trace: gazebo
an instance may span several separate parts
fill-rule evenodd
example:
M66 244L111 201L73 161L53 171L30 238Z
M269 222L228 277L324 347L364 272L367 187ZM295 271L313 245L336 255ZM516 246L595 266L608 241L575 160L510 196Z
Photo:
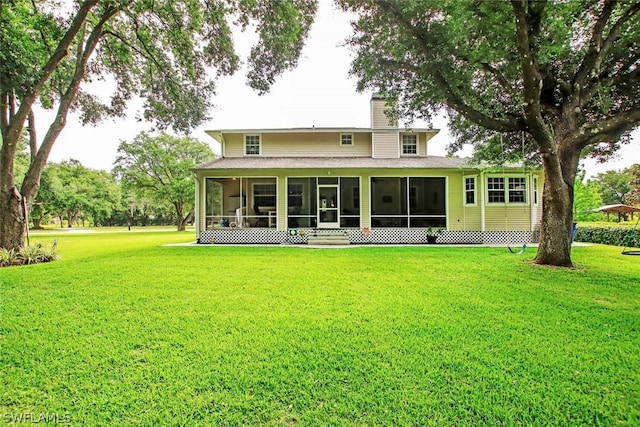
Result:
M607 213L607 222L609 219L609 213L617 213L620 221L622 214L631 214L631 220L633 220L633 216L634 212L640 212L640 207L633 206L621 204L616 204L614 205L608 205L602 206L596 210L598 211Z

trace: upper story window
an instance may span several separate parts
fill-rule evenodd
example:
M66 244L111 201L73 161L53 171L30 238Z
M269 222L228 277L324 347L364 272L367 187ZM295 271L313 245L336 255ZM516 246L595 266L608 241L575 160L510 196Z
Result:
M526 203L526 177L488 177L487 180L488 202L491 203Z
M342 133L344 134L340 134L340 146L352 146L353 144L353 134L346 134Z
M245 135L244 154L248 156L256 156L261 154L261 140L260 135Z
M476 205L476 177L466 177L464 181L464 186L465 186L464 190L465 204L470 205Z
M403 134L402 137L402 155L418 155L417 146L417 135L413 134Z

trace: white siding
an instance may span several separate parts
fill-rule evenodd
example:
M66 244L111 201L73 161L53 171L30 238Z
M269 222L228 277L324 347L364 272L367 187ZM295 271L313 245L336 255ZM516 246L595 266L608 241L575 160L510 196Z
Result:
M261 157L371 157L371 134L363 132L353 134L353 146L340 146L340 132L320 132L316 133L261 133ZM225 157L243 157L244 134L225 134Z
M366 133L353 133L353 145L349 146L344 146L340 145L340 133L326 133L287 134L263 134L263 156L268 157L371 157L371 149L370 134Z

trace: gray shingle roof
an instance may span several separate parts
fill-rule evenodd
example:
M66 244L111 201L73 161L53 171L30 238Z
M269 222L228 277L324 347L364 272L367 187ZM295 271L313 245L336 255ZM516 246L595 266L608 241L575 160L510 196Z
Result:
M463 158L454 158L435 156L425 157L405 157L389 159L385 158L353 157L243 157L221 158L193 167L194 171L225 169L305 169L328 168L362 169L371 168L377 169L386 168L414 168L437 169L448 169L466 167L472 167L466 164L469 159Z

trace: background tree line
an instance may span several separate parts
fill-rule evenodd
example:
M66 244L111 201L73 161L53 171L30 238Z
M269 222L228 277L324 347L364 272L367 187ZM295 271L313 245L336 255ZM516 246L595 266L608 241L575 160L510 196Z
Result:
M195 184L191 169L195 165L214 158L214 154L208 145L189 137L179 138L164 134L153 136L143 132L131 141L121 141L112 172L91 169L72 159L58 163L50 162L43 170L39 192L34 202L30 215L30 227L37 229L53 224L60 227L89 226L121 226L176 225L179 230L184 230L187 224L192 221L194 216ZM23 140L23 150L16 160L16 170L21 171L28 167L28 154Z
M575 184L574 217L575 221L595 221L608 219L606 214L594 211L601 206L606 205L624 204L634 206L640 206L640 164L635 164L628 168L620 170L611 170L597 174L594 178L586 179L586 175L584 170L579 171ZM620 218L625 219L624 215Z

